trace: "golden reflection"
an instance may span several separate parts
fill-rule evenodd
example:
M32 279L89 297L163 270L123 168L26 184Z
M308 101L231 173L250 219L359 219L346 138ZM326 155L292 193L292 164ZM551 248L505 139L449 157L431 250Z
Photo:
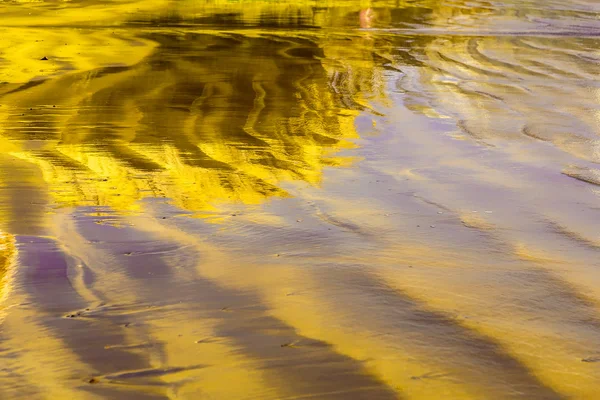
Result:
M120 1L109 4L85 0L78 2L13 2L0 8L0 180L0 263L0 358L1 399L97 399L162 398L271 399L588 399L598 393L600 283L598 278L597 195L590 187L598 183L597 40L576 30L590 25L589 1L580 0L568 11L555 7L559 2L535 0L500 7L487 1L252 1ZM184 218L191 212L211 220Z
M0 34L2 38L0 45L0 94L8 92L15 89L16 85L28 82L32 85L50 77L58 76L79 71L87 71L102 67L132 65L139 62L153 51L155 43L143 38L132 37L128 32L120 29L101 30L93 29L63 27L54 29L23 27L0 28Z
M324 54L320 46L311 40L283 36L278 38L231 35L151 33L139 40L158 44L153 54L134 66L107 67L26 86L16 86L2 96L2 137L11 145L3 148L10 155L32 162L40 167L55 202L60 205L106 205L118 210L135 210L139 205L137 201L146 197L166 197L183 209L196 211L209 209L218 203L229 202L257 203L271 196L287 196L277 183L287 180L302 180L318 186L323 166L347 163L344 159L332 155L340 149L350 147L349 139L357 137L352 122L358 108L342 87L331 91L330 78L319 60Z
M56 2L29 0L16 0L9 3L3 2L0 6L0 18L3 26L47 26L56 27L65 24L72 26L103 24L114 26L135 15L156 12L169 4L169 0L119 0L109 3L90 1L79 2L71 1L64 1Z

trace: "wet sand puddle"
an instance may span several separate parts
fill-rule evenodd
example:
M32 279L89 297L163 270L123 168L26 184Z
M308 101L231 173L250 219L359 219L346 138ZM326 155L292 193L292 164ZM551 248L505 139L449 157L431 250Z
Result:
M594 399L600 390L600 233L600 85L600 7L593 0L497 2L477 1L253 1L243 5L232 1L17 2L0 4L0 399L392 399Z

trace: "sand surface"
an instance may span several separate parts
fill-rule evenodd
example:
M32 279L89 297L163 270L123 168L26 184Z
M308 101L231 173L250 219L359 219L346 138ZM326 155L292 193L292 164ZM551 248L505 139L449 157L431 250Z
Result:
M600 5L596 0L230 1L109 1L0 1L0 399L218 399L369 399L597 399L600 392Z

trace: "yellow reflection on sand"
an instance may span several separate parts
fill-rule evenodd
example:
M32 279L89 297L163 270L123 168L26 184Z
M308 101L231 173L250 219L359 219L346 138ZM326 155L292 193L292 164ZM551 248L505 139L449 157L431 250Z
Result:
M299 179L318 186L324 166L346 164L349 160L333 155L341 149L352 147L348 139L357 138L352 122L358 111L353 103L344 104L342 95L330 90L328 73L315 58L321 51L316 43L292 37L277 39L189 33L184 35L172 34L151 34L140 40L160 44L152 55L134 66L108 67L40 82L27 88L14 85L4 94L1 112L5 153L39 165L55 203L59 205L105 205L121 211L137 210L139 200L148 197L165 197L182 209L195 211L208 210L221 202L238 202L256 204L271 196L287 196L278 186L281 181ZM261 55L265 47L271 47L268 56Z
M0 237L0 297L10 288L13 310L2 324L0 352L13 356L1 371L11 383L0 392L10 398L140 398L311 399L516 399L593 398L598 391L596 349L599 343L596 230L591 218L578 212L594 203L576 183L597 184L597 171L574 166L564 170L570 186L548 173L564 160L597 162L597 113L582 112L597 106L598 91L581 91L581 82L591 82L597 69L589 39L578 39L575 48L560 40L537 37L514 39L473 35L476 29L514 20L528 28L532 22L515 11L500 12L485 2L431 2L257 1L242 7L236 1L213 1L208 4L145 2L37 4L0 8L0 18L12 16L1 30L0 99L0 215L7 234ZM379 125L390 131L383 145L372 139L365 168L335 168L327 190L320 190L326 167L350 165L356 160L342 152L361 140L355 124L367 122L362 141ZM450 29L447 35L374 32L378 28L421 26ZM461 141L449 140L431 127L441 120L455 122ZM560 154L541 151L521 152L503 144L547 143ZM413 125L417 113L434 119L430 126ZM208 221L172 216L187 213L214 217ZM23 273L9 281L12 259ZM558 82L582 95L567 98ZM39 25L81 24L49 31ZM549 110L547 101L555 102L565 115ZM293 200L286 188L301 188ZM541 62L550 51L554 65ZM48 218L46 204L55 207Z

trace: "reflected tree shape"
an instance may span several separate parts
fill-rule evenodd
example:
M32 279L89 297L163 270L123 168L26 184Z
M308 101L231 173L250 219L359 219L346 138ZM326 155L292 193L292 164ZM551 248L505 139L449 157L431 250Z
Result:
M271 196L287 196L278 184L283 180L302 180L314 185L319 184L324 166L345 164L346 159L332 156L339 149L353 146L347 139L356 137L352 121L360 107L347 101L344 90L333 90L330 77L322 64L323 50L315 41L304 37L230 34L215 35L190 33L181 34L153 33L143 39L159 43L156 52L133 67L111 67L66 76L34 85L24 85L5 93L0 100L4 103L2 129L5 152L40 165L55 202L65 205L107 205L122 210L133 210L138 206L136 202L145 197L167 197L186 210L206 210L216 203L234 201L257 203Z

